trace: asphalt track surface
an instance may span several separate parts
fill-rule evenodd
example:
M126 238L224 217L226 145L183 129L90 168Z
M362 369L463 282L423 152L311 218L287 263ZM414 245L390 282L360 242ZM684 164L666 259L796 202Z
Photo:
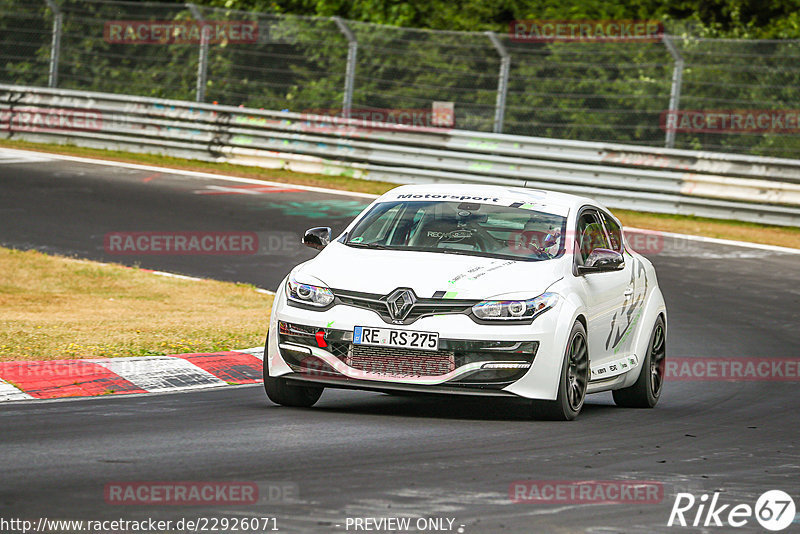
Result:
M720 503L754 503L765 490L783 489L800 505L800 414L797 382L670 381L656 410L617 409L608 394L591 396L576 422L557 423L528 420L524 403L509 399L476 400L430 397L403 397L328 389L314 409L293 409L269 405L260 386L227 388L176 394L11 403L0 406L0 517L64 519L172 519L206 517L275 517L281 532L345 532L346 518L411 516L454 518L453 532L699 532L703 530L666 526L676 492L721 493ZM339 230L366 199L310 192L197 194L210 186L227 187L237 184L202 178L69 162L3 160L0 150L0 244L28 248L254 284L272 290L294 264L314 254L309 249L275 250L248 256L117 256L104 250L103 237L108 231L250 231L297 237L307 227L328 224ZM800 255L667 238L649 254L656 266L669 311L668 357L797 357L800 338ZM119 506L104 501L105 484L128 481L239 481L294 484L298 495L282 501L252 505L186 506ZM617 480L621 479L662 482L664 498L659 504L512 504L507 490L517 480ZM763 531L752 518L742 531ZM730 527L708 527L708 532L730 532ZM798 520L783 532L800 532Z

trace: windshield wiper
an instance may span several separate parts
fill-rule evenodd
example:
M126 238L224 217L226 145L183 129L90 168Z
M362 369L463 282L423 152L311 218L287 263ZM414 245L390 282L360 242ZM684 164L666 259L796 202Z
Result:
M415 247L414 249L419 251L448 254L486 258L503 259L517 261L535 261L531 258L519 257L512 255L491 252L471 251L456 249L441 248L431 249L419 247Z
M442 253L447 254L463 255L470 256L480 256L481 254L476 251L468 251L457 249L440 248L436 248L429 251Z
M345 243L348 246L363 248L378 249L387 249L387 246L376 243L371 243L355 242L349 241Z

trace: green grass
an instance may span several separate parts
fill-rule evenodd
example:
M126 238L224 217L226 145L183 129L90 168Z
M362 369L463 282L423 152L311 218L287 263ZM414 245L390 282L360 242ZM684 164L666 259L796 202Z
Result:
M203 280L199 281L163 277L117 265L109 265L27 251L0 248L0 271L7 280L0 289L0 361L160 355L190 352L214 352L262 345L267 327L272 297L256 291L252 285Z

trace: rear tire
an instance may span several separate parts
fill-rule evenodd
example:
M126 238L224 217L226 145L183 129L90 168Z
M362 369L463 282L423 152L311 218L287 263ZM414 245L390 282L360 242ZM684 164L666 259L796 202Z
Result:
M290 385L288 380L282 377L273 377L269 376L268 365L268 354L269 332L265 344L263 368L264 389L270 401L279 405L293 407L311 407L318 401L323 392L324 388L320 387L296 385Z
M662 392L665 373L666 353L666 328L663 319L660 315L656 321L649 340L648 349L637 381L630 387L612 391L613 399L618 406L630 408L653 408L657 403Z
M584 403L589 377L589 359L587 338L585 329L581 323L576 321L571 330L566 348L559 382L557 398L553 400L532 400L532 413L534 418L538 419L566 421L575 419L580 412Z

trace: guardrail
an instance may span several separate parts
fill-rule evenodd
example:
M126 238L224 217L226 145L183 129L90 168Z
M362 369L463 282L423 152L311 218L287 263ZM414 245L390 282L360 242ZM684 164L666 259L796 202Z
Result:
M370 123L358 120L111 94L17 86L0 84L0 136L73 145L163 154L176 157L216 161L400 183L462 182L531 187L573 193L595 198L611 207L663 213L682 214L800 227L800 160L794 160L517 136L435 128Z

